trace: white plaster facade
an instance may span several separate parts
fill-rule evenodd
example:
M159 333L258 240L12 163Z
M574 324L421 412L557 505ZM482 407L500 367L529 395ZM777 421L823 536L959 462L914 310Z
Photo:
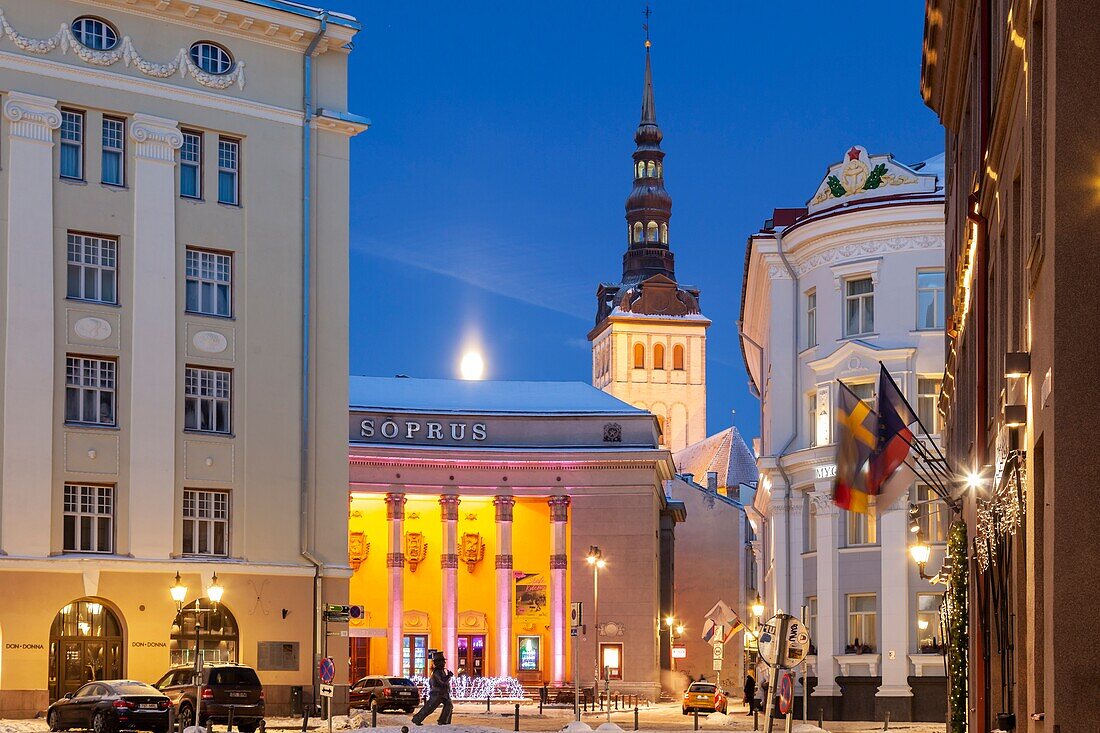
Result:
M167 590L179 570L191 601L203 596L216 570L239 628L236 659L256 666L263 641L302 642L296 669L260 670L272 712L281 708L292 684L311 686L314 588L333 603L347 598L346 465L349 138L367 125L346 112L347 53L359 23L346 16L330 16L313 61L311 184L312 295L308 442L303 446L303 267L304 52L322 28L319 13L291 3L203 0L189 2L36 0L1 2L0 55L0 160L0 286L4 289L0 498L0 588L20 603L0 603L0 717L32 716L63 690L51 625L60 610L84 599L111 611L123 631L103 670L155 683L170 663L169 636L176 610ZM189 367L229 374L228 426L188 426L185 372ZM229 263L229 312L195 309L187 300L188 252L216 252ZM187 546L186 491L226 497L225 543ZM93 408L74 419L71 357L110 365ZM190 58L190 46L208 40L230 53L230 68L221 74L206 73ZM198 195L184 197L180 179L185 133L198 137ZM109 241L112 255L77 273L73 235ZM236 144L234 201L219 201L223 140ZM80 16L105 24L115 41L93 49L73 34ZM72 490L100 491L100 504L69 501ZM97 528L94 542L73 542L84 521ZM109 282L111 290L75 290L74 284ZM80 118L78 146L64 122ZM327 524L342 528L326 537L317 530ZM108 146L109 121L118 134Z
M925 422L934 411L928 399L919 397L920 388L937 389L943 369L942 286L944 228L942 156L910 168L856 146L831 167L807 209L781 209L750 239L746 258L741 330L744 359L762 406L758 459L761 484L749 517L760 532L759 555L766 617L780 610L798 615L807 606L816 652L809 675L819 677L809 708L814 715L823 700L826 717L840 714L841 677L882 677L874 691L873 711L899 708L883 698L905 698L902 708L913 711L911 677L943 674L942 657L922 653L917 610L937 588L923 581L907 555L908 530L905 498L879 515L875 529L848 526L856 521L832 505L831 492L836 460L833 411L840 379L859 390L872 390L882 361ZM873 300L873 324L846 320L846 300L868 289ZM881 186L864 190L868 171L884 165ZM918 309L918 277L924 285L939 283L939 292L926 294ZM851 633L865 620L869 629L856 651ZM860 607L873 611L874 617L858 617ZM830 188L828 177L834 175L838 188Z

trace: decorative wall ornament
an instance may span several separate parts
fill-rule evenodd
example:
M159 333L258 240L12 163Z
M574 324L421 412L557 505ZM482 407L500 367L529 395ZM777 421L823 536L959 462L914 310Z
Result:
M598 632L600 636L613 637L620 637L624 635L625 631L625 627L621 622L613 621L599 624Z
M406 532L404 536L405 551L404 556L408 563L411 572L415 572L417 565L426 558L427 550L427 544L422 532Z
M484 612L473 610L465 610L458 613L458 628L460 633L465 632L483 632L487 633L489 629L488 624L487 616Z
M887 156L876 156L874 165L866 149L857 145L848 150L842 163L831 168L829 173L810 203L812 207L834 198L841 198L890 186L899 186L918 183L918 178L907 173Z
M142 58L134 46L129 36L125 36L114 49L106 50L97 50L86 47L75 38L68 24L63 24L55 34L47 38L39 39L21 35L11 26L0 8L0 30L15 46L24 51L40 55L48 54L59 47L66 55L71 49L76 56L87 64L103 67L111 66L121 61L128 67L132 66L145 75L157 78L168 78L178 73L183 79L189 74L199 84L212 89L223 90L236 83L241 90L245 84L244 62L237 61L230 73L214 75L204 71L193 63L186 48L180 50L175 58L165 63L158 63Z
M52 142L52 131L59 128L61 124L61 115L56 106L56 100L14 91L7 94L3 109L5 117L12 122L11 136L44 142Z
M136 112L129 126L129 136L136 144L136 153L138 157L174 164L175 160L175 151L182 147L183 137L174 120Z
M608 423L604 425L603 442L622 442L622 426L618 423Z
M461 537L459 544L459 559L467 565L468 572L472 573L476 565L484 558L485 550L485 544L481 538L480 533L464 533Z
M98 341L103 341L110 337L112 333L112 329L111 325L107 320L96 317L85 317L76 321L73 325L73 329L76 334L82 338Z
M470 512L472 513L467 513L464 517L465 520L470 521L477 521L477 515L478 514Z
M208 353L222 353L228 348L228 341L224 335L214 331L205 330L196 332L192 338L192 342L196 349Z
M363 532L350 532L348 540L348 546L349 562L354 572L357 572L363 561L367 559L369 551L370 545Z

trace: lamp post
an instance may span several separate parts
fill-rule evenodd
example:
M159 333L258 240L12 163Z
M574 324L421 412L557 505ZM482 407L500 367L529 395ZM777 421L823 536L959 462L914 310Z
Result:
M751 603L750 608L754 616L758 619L761 617L765 609L763 601L758 591L757 590L755 597Z
M213 604L210 608L201 608L197 599L194 610L195 616L195 681L196 689L195 712L193 725L201 728L202 672L201 636L202 625L199 620L199 613L214 613L224 593L215 571L212 576L211 583L207 590L207 596ZM174 584L170 588L170 594L177 607L177 614L181 616L181 629L182 627L182 613L187 593L187 589L177 571Z
M909 548L912 559L917 563L920 579L928 581L934 580L936 576L929 576L926 572L926 566L930 558L931 548L925 540L923 535L923 531L918 530L914 543Z
M591 545L586 560L593 570L594 614L594 622L596 645L594 672L594 697L599 695L600 665L600 640L599 611L598 579L600 570L607 566L599 546Z

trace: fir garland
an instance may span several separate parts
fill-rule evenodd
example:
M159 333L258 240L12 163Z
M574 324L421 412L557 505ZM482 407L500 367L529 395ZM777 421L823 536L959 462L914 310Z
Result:
M967 596L968 582L967 527L963 520L957 519L950 527L947 540L947 552L953 561L942 608L946 641L946 661L948 676L948 714L947 733L967 733L968 687L968 607Z

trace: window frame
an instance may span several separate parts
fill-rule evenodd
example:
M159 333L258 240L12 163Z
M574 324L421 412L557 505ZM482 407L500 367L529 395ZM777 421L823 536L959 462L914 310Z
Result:
M126 187L126 143L127 125L126 118L115 115L104 114L101 120L101 184L118 187ZM106 166L104 165L107 154L117 154L119 159L119 181L108 181L105 177ZM118 147L108 147L106 138L108 123L120 125L119 142Z
M180 173L179 182L180 197L195 200L203 200L204 187L203 182L203 174L205 153L204 148L205 137L203 131L188 129L180 129L184 141L180 149ZM182 174L184 168L194 168L196 180L196 193L192 195L183 193L183 179ZM188 137L197 137L197 161L187 161L184 157Z
M232 522L232 491L189 487L184 489L182 509L181 548L183 554L190 557L230 557ZM216 527L223 526L222 535L224 546L221 553L215 547L217 535ZM200 528L206 536L208 551L204 553L199 547ZM216 516L218 498L224 498L224 517ZM186 545L188 523L192 524L192 547L189 551ZM204 495L209 508L208 515L201 514L201 500ZM189 515L189 494L191 499L191 509L193 513Z
M653 347L653 369L664 371L665 369L665 353L664 344L657 342Z
M66 234L66 299L83 302L119 306L119 237L69 230ZM80 257L85 257L89 239L99 242L96 257L101 262L105 243L113 244L113 265L95 264L71 259L73 255L74 238L79 239ZM96 270L96 287L102 297L103 285L103 273L108 272L113 273L113 286L114 298L110 300L100 297L89 297L85 290L87 270ZM70 268L77 268L79 272L78 279L81 295L69 294Z
M232 319L234 315L234 253L226 251L187 246L185 250L185 266L184 270L185 278L185 314L217 318ZM199 256L200 275L196 277L195 281L200 287L199 306L202 302L201 287L204 283L213 283L216 287L221 283L216 280L210 280L202 276L203 265L202 257L224 258L228 260L229 279L225 284L228 288L228 313L211 312L190 309L187 287L193 278L188 273L190 266L190 256L193 252ZM217 269L216 263L213 269Z
M241 206L241 152L242 142L241 138L218 135L218 184L217 199L219 204L237 207ZM234 200L230 201L223 200L221 183L222 174L232 173L234 184L233 188ZM223 166L222 144L234 146L234 167L230 168Z
M217 76L223 76L232 73L236 66L236 62L232 53L225 47L218 43L208 40L200 40L191 44L188 50L188 58L195 66L205 73ZM220 68L216 70L209 68L204 65L203 54L198 50L204 47L214 48L224 54L227 64L224 69Z
M876 288L875 278L870 274L861 274L844 278L844 296L843 325L845 338L852 338L875 334L875 300ZM849 331L849 309L854 304L857 309L858 317L857 331ZM863 293L852 293L851 288L858 283L866 282L870 284L870 291ZM866 311L864 301L870 302L870 324L865 322Z
M116 505L116 487L112 484L93 484L78 482L65 482L63 486L62 503L62 552L66 554L113 554L115 542L115 526L114 517ZM87 518L92 526L91 530L93 549L82 548L84 536L82 519ZM107 544L105 548L99 546L101 523L107 523L106 538ZM70 520L72 524L73 547L69 546L68 541ZM106 512L101 512L103 495L105 495L108 507ZM91 511L85 511L84 504L86 499L91 503ZM70 490L74 490L72 500L74 508L70 509Z
M874 511L875 497L868 497L868 513L848 512L845 535L847 547L858 547L875 546L879 544L878 537L877 517Z
M673 371L685 371L686 367L685 348L683 344L678 343L673 345Z
M803 514L804 518L803 549L803 553L811 553L817 551L817 530L816 525L817 511L813 501L808 495L803 498L804 510Z
M860 638L860 647L870 647L870 653L876 653L878 644L877 631L878 600L876 593L852 593L846 595L846 650L855 646L854 641ZM861 633L866 631L868 618L869 616L871 630L874 635L874 643L868 644L865 636L861 637L853 634L853 617L858 617ZM875 607L874 611L853 611L853 601L864 598L872 598Z
M618 655L619 666L611 669L612 671L606 677L611 680L622 680L625 657L625 645L621 642L600 642L600 672L602 676L605 665L607 651L617 651Z
M938 435L942 432L941 418L938 408L939 395L942 388L942 381L939 376L931 377L917 374L917 414L924 428L932 435ZM935 384L935 390L931 392L921 391L922 383L931 382ZM929 421L925 422L925 417L929 417ZM928 410L928 414L921 414Z
M64 424L86 427L114 428L118 426L118 358L71 353L65 353L65 403ZM84 419L83 408L85 401L84 393L89 390L95 393L94 405L101 405L101 394L106 393L111 394L111 422ZM110 373L111 387L106 387L99 384L91 385L83 384L85 370L88 362L96 364L97 381L102 380L102 366L110 364ZM80 418L69 418L69 397L70 389L74 389L79 393L78 402ZM73 361L78 361L79 377L80 383L70 385L69 376Z
M926 268L916 270L916 330L923 331L931 331L944 330L945 326L946 278L944 268ZM924 323L921 311L921 293L932 293L934 314L935 321L931 326ZM921 275L939 275L941 279L941 287L921 287Z
M944 638L941 618L939 609L943 598L943 593L929 592L919 592L916 597L914 622L916 627L914 636L917 653L926 654L941 654L944 644ZM924 632L920 629L920 624L923 619L928 621L930 629L935 628L931 635L934 642L938 638L938 644L933 644L927 647L923 645L921 637ZM921 609L921 602L923 598L936 598L935 610Z
M121 39L118 29L111 23L97 16L85 15L74 18L69 25L70 34L84 47L94 51L110 51L117 48ZM98 46L89 44L80 36L84 33L76 31L77 23L88 22L100 23L114 35L114 40L110 45Z
M84 182L86 167L86 145L87 115L86 111L73 108L62 107L60 110L62 122L59 132L59 178L64 180ZM78 175L66 175L63 168L64 162L64 157L63 153L66 146L77 148L78 152L77 158L79 167ZM79 120L79 141L65 140L66 129L66 115L72 115Z
M186 364L184 375L184 431L217 435L232 435L233 421L233 370L227 369L190 364ZM188 425L188 405L191 400L195 400L195 408L192 414L196 415L196 425L201 425L202 406L204 401L210 401L212 408L211 414L216 416L218 403L224 401L226 405L226 425L224 430L206 428ZM213 382L215 392L218 388L216 375L227 375L228 397L221 397L216 394L189 393L190 386L188 382L194 372L195 381L200 391L202 387L203 373L209 373Z
M811 348L818 345L817 326L817 295L816 288L812 288L806 292L806 348Z
M929 486L918 481L914 487L918 509L917 516L918 525L926 542L933 544L946 544L948 532L951 520L948 511L948 507L943 503Z
M640 341L636 341L633 348L632 369L645 369L645 344Z

